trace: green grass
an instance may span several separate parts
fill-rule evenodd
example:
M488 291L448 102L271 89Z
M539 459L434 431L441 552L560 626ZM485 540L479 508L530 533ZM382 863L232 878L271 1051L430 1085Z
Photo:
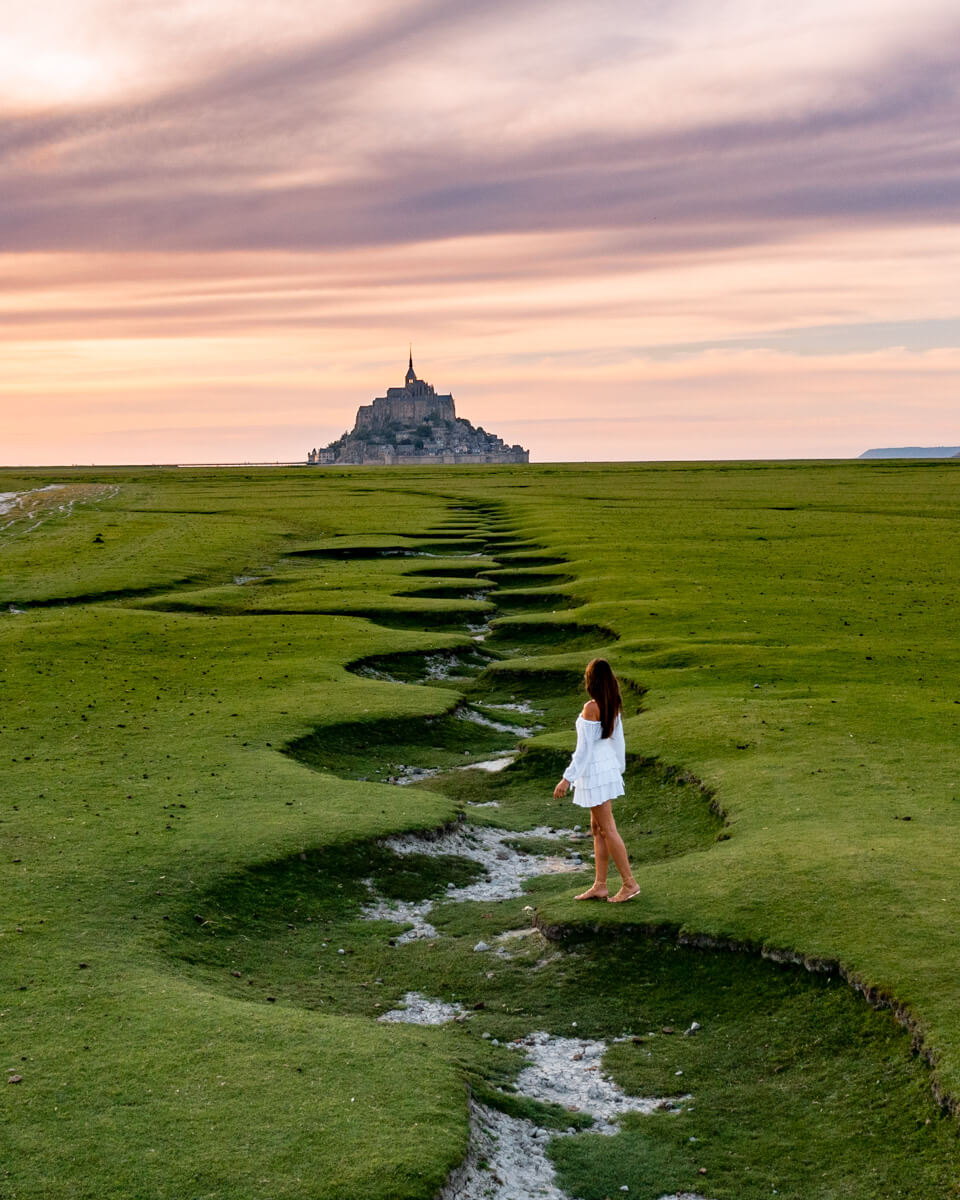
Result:
M680 1077L695 1097L691 1113L629 1121L619 1137L554 1143L562 1184L582 1197L692 1190L714 1197L942 1197L957 1193L956 1125L932 1103L931 1084L960 1097L960 969L952 952L960 792L952 761L960 715L953 609L958 478L951 463L694 465L371 471L119 471L0 474L0 491L67 481L108 485L32 530L14 525L0 535L1 934L4 1049L23 1083L5 1086L1 1187L15 1197L432 1196L466 1144L466 1085L507 1105L517 1057L478 1036L512 1037L536 1027L606 1036L703 1022L696 1038L663 1035L611 1049L607 1064L631 1089L668 1092ZM569 747L583 661L601 646L628 685L629 792L616 808L644 893L626 908L573 904L571 876L538 880L520 901L440 906L436 941L391 947L396 926L358 919L367 877L395 898L434 895L473 872L464 862L400 861L374 843L386 833L444 824L459 810L522 833L538 823L568 826L583 816L549 795ZM456 772L412 789L374 783L397 761L447 768L516 740L444 715L465 697L482 704L530 700L546 729L504 775ZM887 1013L873 1013L838 977L814 977L749 956L676 949L676 935L784 949L830 963L901 1006L936 1063L935 1080ZM490 604L462 598L470 574L510 588L485 647L502 657L481 677L417 684L425 655L464 652ZM373 1018L412 988L469 1005L464 1025L430 1031L378 1025ZM552 946L531 933L510 960L473 955L476 939L529 925L525 904L567 940ZM389 671L400 683L356 673L357 664ZM436 558L380 553L422 547Z

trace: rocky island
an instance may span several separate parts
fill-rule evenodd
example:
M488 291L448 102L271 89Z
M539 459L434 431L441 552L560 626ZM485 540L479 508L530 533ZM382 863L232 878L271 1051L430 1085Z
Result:
M529 462L529 451L518 445L509 446L500 438L457 416L452 394L438 394L432 385L416 376L411 351L403 386L387 388L386 395L358 408L354 428L324 448L311 450L307 456L307 465L363 465L514 464Z

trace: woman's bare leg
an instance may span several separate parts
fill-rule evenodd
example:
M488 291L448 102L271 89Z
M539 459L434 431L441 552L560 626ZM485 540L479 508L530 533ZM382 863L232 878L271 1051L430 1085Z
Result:
M601 827L594 817L596 810L594 807L591 811L591 829L593 836L595 864L595 882L587 891L576 896L576 900L604 899L608 898L607 879L609 853L604 835Z
M610 857L612 857L622 880L622 885L616 896L609 898L616 903L631 898L640 891L631 870L625 846L616 826L612 811L611 801L607 801L591 810L592 820L595 819L598 825Z

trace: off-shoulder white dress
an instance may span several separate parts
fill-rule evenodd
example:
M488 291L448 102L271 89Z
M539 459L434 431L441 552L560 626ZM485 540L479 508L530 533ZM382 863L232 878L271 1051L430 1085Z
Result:
M624 794L623 775L625 768L625 743L621 719L618 713L610 738L602 738L602 722L589 720L580 715L576 720L577 746L570 763L563 775L574 787L573 802L578 806L591 808Z

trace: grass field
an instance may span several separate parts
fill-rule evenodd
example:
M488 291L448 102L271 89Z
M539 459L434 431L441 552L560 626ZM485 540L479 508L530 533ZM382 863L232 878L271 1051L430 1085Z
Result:
M632 1092L694 1095L690 1111L627 1119L618 1137L585 1136L552 1143L561 1186L584 1199L694 1191L714 1199L960 1196L960 1149L951 1105L960 1097L960 970L954 878L960 840L958 645L954 630L960 478L951 462L827 464L693 464L459 469L0 472L0 493L65 484L0 519L1 763L0 947L5 1084L0 1195L15 1197L432 1198L466 1149L468 1095L523 1109L510 1090L519 1056L494 1044L533 1030L644 1038L612 1047L605 1067ZM472 875L463 859L399 859L376 839L468 818L515 831L573 824L576 812L550 795L569 752L584 662L602 652L627 684L628 793L617 809L643 895L627 907L573 904L582 875L542 876L521 899L440 904L435 937L394 946L398 925L361 917L370 889L401 899L436 896ZM376 1022L410 989L467 1006L471 1019L436 1029ZM554 943L533 935L513 957L479 960L473 944L532 922ZM501 775L453 769L507 750L521 740L526 752ZM409 788L385 782L410 764L438 772ZM542 729L526 737L525 718L493 705L532 703ZM528 1113L553 1130L573 1118L542 1107ZM697 1020L702 1031L686 1040L656 1033ZM499 728L461 718L497 711Z

